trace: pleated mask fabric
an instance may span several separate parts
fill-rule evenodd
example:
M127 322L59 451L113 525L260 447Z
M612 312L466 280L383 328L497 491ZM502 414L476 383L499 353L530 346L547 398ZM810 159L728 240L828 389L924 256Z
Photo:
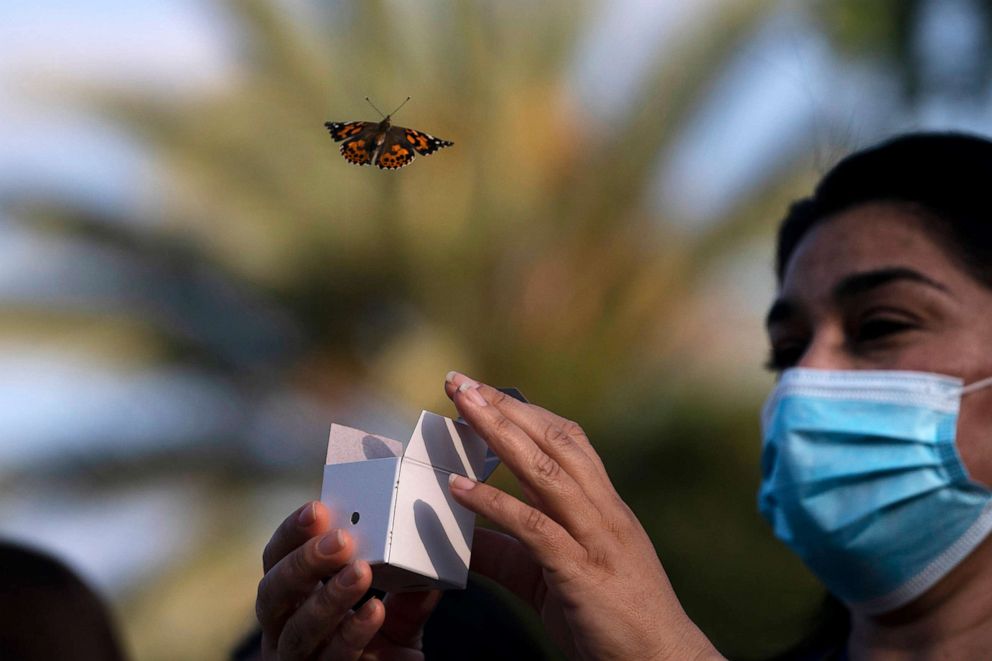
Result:
M827 370L796 368L785 371L767 401L762 414L763 441L759 508L779 539L792 548L828 589L851 607L870 614L896 609L925 592L965 558L992 530L992 491L970 479L955 446L957 420L962 394L992 385L992 377L965 387L960 379L943 375L908 371Z

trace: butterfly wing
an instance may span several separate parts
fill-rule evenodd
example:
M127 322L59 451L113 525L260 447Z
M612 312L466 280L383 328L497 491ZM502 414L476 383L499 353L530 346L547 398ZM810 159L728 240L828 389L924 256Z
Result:
M370 149L370 141L362 137L356 137L346 141L341 145L340 152L349 163L357 165L370 165L372 162L372 153Z
M371 127L377 126L374 122L354 121L349 121L347 122L325 122L325 126L333 139L337 142L354 137Z
M370 165L372 161L372 147L378 124L372 122L353 121L349 122L326 122L325 125L334 141L344 141L340 148L340 153L350 163L357 165Z
M452 146L453 142L437 138L429 134L412 129L398 127L403 133L403 137L407 144L413 148L418 153L422 155L429 155L441 148L445 147Z
M375 163L378 168L392 170L401 168L412 162L416 156L414 149L409 145L405 138L405 128L393 127L387 131L386 136L381 148L377 153Z

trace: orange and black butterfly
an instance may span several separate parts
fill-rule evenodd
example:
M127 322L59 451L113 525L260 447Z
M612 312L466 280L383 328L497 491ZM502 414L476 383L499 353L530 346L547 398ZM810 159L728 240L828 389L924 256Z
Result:
M398 169L412 162L418 153L425 156L433 153L439 149L453 145L451 141L440 139L423 132L407 128L391 125L391 117L409 100L409 96L396 110L385 116L381 122L354 121L342 122L325 122L325 126L336 143L343 141L340 152L348 162L357 165L369 165L374 164L381 169ZM366 101L381 114L371 101L366 96Z

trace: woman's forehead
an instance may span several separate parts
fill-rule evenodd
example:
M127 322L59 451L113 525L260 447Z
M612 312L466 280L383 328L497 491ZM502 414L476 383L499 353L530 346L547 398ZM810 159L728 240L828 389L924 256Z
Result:
M842 212L819 223L800 241L790 259L783 278L781 294L792 297L816 297L827 294L843 280L855 274L894 269L912 269L938 282L964 274L955 267L944 249L934 239L935 234L926 230L923 217L908 210L885 204L869 204Z

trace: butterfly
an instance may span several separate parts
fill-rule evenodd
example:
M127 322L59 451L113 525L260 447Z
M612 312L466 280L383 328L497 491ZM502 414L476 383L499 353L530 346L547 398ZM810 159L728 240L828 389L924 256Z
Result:
M339 151L348 162L357 165L370 165L374 163L378 168L392 170L398 169L412 162L418 153L425 156L433 153L439 149L453 145L451 141L440 139L426 133L412 129L391 125L391 118L410 98L408 97L396 110L385 116L381 122L354 121L342 122L324 122L333 139L337 142L343 142ZM381 114L367 96L366 101Z

